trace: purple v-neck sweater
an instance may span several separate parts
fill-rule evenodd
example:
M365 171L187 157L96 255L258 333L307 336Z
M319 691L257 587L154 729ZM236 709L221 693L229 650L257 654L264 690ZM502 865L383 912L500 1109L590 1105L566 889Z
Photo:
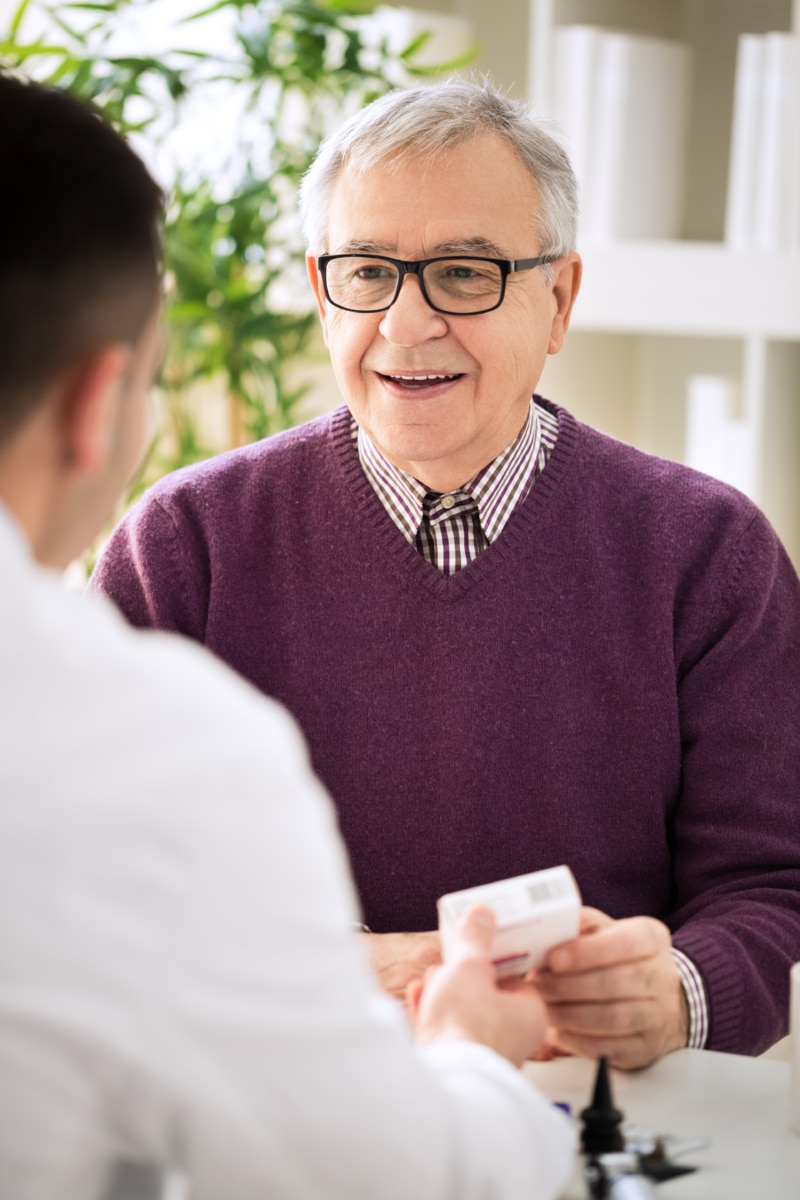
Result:
M745 498L722 484L603 436L550 405L559 415L559 437L546 469L495 543L473 563L448 579L422 559L394 526L360 468L345 409L268 440L178 472L151 489L115 534L93 580L138 625L180 631L205 644L259 688L287 704L306 733L315 767L335 799L367 922L374 931L435 928L435 899L445 892L561 863L570 864L586 901L615 917L649 913L670 924L676 945L697 963L709 992L711 1048L754 1053L785 1033L790 963L800 959L800 583L769 524Z

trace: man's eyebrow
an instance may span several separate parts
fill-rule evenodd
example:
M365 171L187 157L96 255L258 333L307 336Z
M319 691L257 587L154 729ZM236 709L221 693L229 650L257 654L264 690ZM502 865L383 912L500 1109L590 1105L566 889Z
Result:
M507 257L495 243L485 237L475 237L464 239L457 239L441 243L437 248L437 253L444 254L478 254L491 257L502 258Z
M500 258L507 257L496 244L484 237L474 237L448 240L433 247L425 257L435 257L441 255L479 255ZM379 254L396 257L396 246L381 242L352 240L343 244L337 252L341 254Z
M393 256L396 248L388 243L365 241L352 240L342 244L342 245L335 253L342 254L373 254Z

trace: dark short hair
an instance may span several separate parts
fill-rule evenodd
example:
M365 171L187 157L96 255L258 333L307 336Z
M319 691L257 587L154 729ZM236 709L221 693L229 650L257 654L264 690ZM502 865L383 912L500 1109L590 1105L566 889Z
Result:
M163 195L138 157L97 112L61 91L23 81L0 71L0 408L0 442L8 438L37 406L47 385L59 371L88 351L118 340L135 345L157 303L160 273L159 225Z

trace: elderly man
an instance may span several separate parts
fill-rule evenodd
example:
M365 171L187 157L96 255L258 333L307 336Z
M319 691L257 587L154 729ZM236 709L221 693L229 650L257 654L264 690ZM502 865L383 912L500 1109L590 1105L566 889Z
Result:
M158 358L158 189L132 151L96 116L65 96L0 75L0 159L14 185L0 190L0 217L9 237L0 262L0 322L5 338L0 368L0 1186L6 1200L100 1200L119 1160L174 1167L184 1175L196 1200L445 1200L552 1200L571 1172L573 1135L568 1123L515 1069L540 1045L547 1025L544 1005L530 982L500 990L490 958L494 918L486 909L467 914L452 961L409 991L418 1046L413 1047L406 1013L376 987L353 929L358 912L331 806L311 771L292 719L196 646L181 639L133 632L110 606L65 593L57 573L100 529L143 448L149 382Z
M580 281L574 177L563 151L524 110L487 87L455 81L383 97L325 143L302 188L309 274L345 407L306 426L177 474L153 488L116 533L94 580L136 624L174 629L200 641L295 713L310 742L314 764L333 795L352 860L375 961L387 987L399 991L437 955L434 902L441 893L563 862L572 866L587 904L580 938L554 951L538 983L548 1000L552 1046L636 1067L684 1044L756 1054L786 1031L789 963L800 957L800 583L772 529L750 502L726 486L602 436L534 392L547 356L561 349Z

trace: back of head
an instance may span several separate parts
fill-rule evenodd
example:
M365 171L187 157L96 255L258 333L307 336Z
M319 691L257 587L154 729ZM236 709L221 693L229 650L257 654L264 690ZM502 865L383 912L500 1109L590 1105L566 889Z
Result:
M542 254L559 256L574 250L577 233L577 183L566 153L541 120L532 117L525 103L507 99L487 83L474 83L454 76L438 84L390 92L359 112L324 142L301 186L300 205L307 245L314 255L329 252L327 243L328 209L332 191L340 171L347 166L361 173L378 166L390 172L393 166L434 157L483 133L493 132L505 140L530 172L539 193L539 212L532 215Z
M0 74L0 161L4 178L0 192L0 228L3 232L3 250L0 256L0 444L8 439L36 407L51 378L92 349L118 341L135 344L157 303L160 267L158 229L162 194L136 155L99 115L65 94Z

